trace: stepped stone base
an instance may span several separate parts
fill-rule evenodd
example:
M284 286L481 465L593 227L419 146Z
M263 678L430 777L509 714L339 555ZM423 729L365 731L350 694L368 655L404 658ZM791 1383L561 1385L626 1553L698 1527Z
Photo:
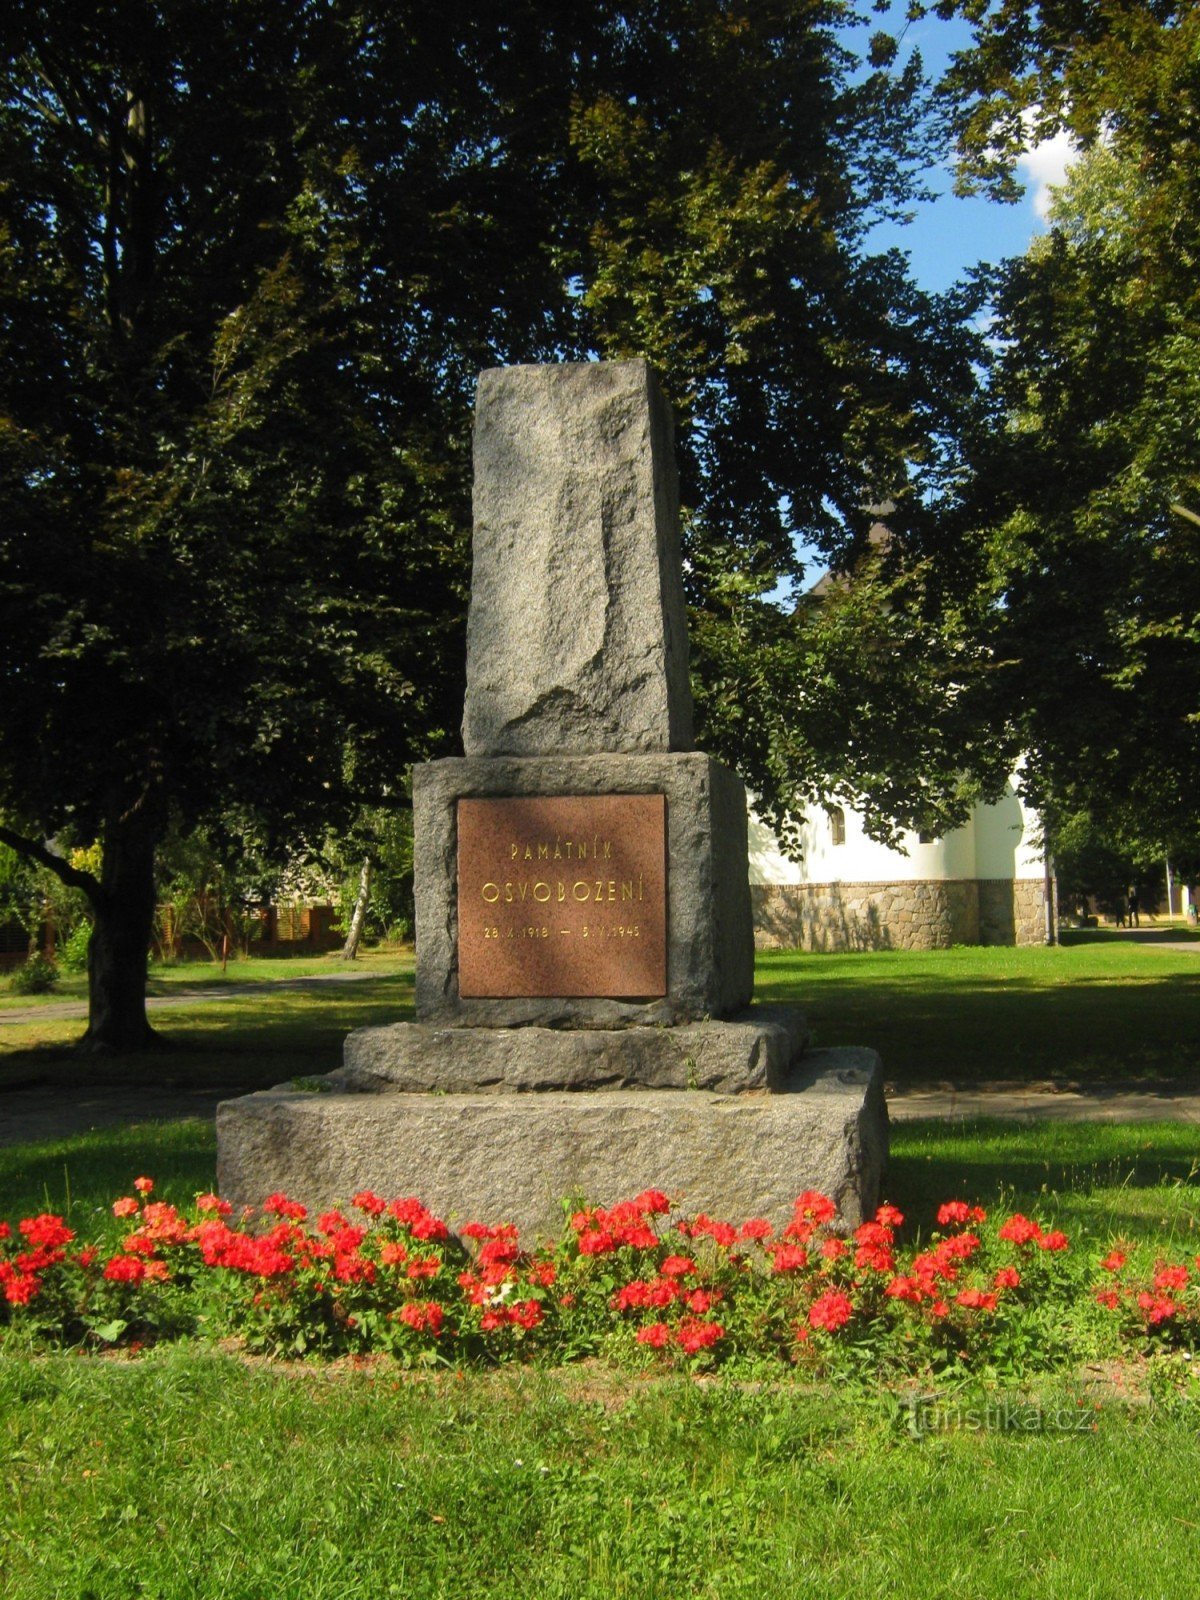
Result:
M628 1088L701 1089L729 1093L782 1088L794 1062L808 1044L809 1030L801 1012L793 1006L754 1006L735 1018L665 1028L635 1027L620 1030L525 1028L442 1028L418 1022L360 1029L346 1038L343 1070L330 1076L338 1088L362 1092L510 1092Z
M722 1095L701 1089L554 1091L536 1094L345 1092L313 1093L282 1087L222 1103L217 1113L219 1190L237 1206L256 1205L271 1191L283 1190L316 1213L367 1187L390 1196L416 1194L454 1228L472 1220L515 1222L526 1238L559 1233L565 1197L610 1205L652 1186L663 1189L684 1209L736 1220L765 1215L780 1227L791 1217L793 1199L805 1188L817 1188L838 1202L846 1222L853 1227L876 1207L887 1150L887 1116L879 1057L870 1049L815 1050L804 1057L778 1093Z

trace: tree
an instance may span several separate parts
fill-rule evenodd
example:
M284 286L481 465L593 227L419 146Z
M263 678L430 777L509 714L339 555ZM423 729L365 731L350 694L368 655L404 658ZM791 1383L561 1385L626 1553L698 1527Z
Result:
M1196 838L1200 764L1200 540L1186 513L1200 497L1200 293L1193 268L1200 242L1200 160L1196 67L1200 19L1194 7L1129 0L1052 0L1034 9L1014 0L988 5L938 5L939 15L962 11L976 31L940 87L945 115L958 140L960 186L1013 195L1018 155L1033 141L1066 130L1082 152L1050 211L1050 232L986 284L993 317L979 400L960 414L961 471L938 503L939 540L968 554L976 597L970 636L989 667L971 683L959 709L968 720L1026 752L1024 786L1041 810L1051 837L1082 809L1106 835L1137 842L1142 854L1182 853Z
M6 641L0 749L0 839L86 894L93 910L88 1048L136 1048L152 1043L143 1001L158 848L168 832L252 808L268 845L342 826L361 805L401 805L408 763L452 748L461 700L472 384L478 369L498 362L644 353L660 368L679 414L701 721L777 810L817 776L812 760L768 748L777 682L741 673L743 625L779 632L766 594L781 576L798 576L793 535L805 529L844 554L865 534L864 485L919 505L912 465L966 366L962 345L928 359L952 316L915 295L897 258L865 258L863 234L873 216L903 207L922 157L917 73L858 72L834 37L849 10L842 0L755 0L736 14L718 0L589 0L558 16L529 0L451 10L309 0L282 10L261 0L121 0L64 11L15 0L1 19L0 139L7 178L0 192L0 381L3 385L0 628ZM48 843L66 829L102 845L100 872L76 869ZM780 674L799 664L797 625L774 654ZM759 697L743 727L730 710L744 687Z

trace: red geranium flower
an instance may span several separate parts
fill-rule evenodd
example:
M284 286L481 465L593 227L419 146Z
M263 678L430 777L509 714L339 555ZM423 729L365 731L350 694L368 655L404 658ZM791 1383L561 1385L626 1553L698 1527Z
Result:
M1153 1288L1160 1291L1181 1291L1186 1288L1189 1276L1187 1267L1183 1265L1160 1265L1154 1275L1152 1282Z
M51 1214L43 1214L30 1219L24 1219L19 1222L19 1230L32 1245L53 1249L59 1248L75 1238L75 1232L64 1224L62 1217Z
M826 1196L816 1191L806 1190L795 1200L794 1213L796 1219L806 1218L818 1224L826 1223L837 1217L837 1206Z
M999 1238L1023 1246L1040 1240L1043 1236L1042 1229L1038 1223L1018 1213L1009 1218L999 1229Z
M843 1326L851 1319L853 1312L853 1304L848 1295L840 1291L832 1290L823 1294L815 1300L809 1308L808 1321L813 1328L823 1328L832 1333Z
M1156 1295L1143 1291L1137 1295L1137 1304L1150 1324L1157 1325L1175 1316L1180 1308L1167 1296Z
M994 1275L994 1287L999 1290L1012 1289L1020 1286L1020 1273L1014 1267L1002 1267Z
M148 1194L154 1190L154 1180L149 1177L142 1176L135 1179L133 1185L136 1190L143 1195Z
M696 1263L693 1259L678 1255L668 1255L661 1264L660 1271L663 1276L674 1278L680 1278L693 1274L696 1270Z
M667 1324L659 1322L638 1329L635 1336L638 1342L648 1345L656 1349L663 1349L670 1341L670 1330Z
M803 1246L780 1242L772 1248L772 1269L775 1274L803 1270L808 1264L809 1257L807 1249Z
M966 1308L987 1311L991 1311L995 1309L997 1302L997 1294L973 1288L967 1288L960 1291L956 1296L956 1302Z
M104 1277L110 1281L124 1282L136 1285L142 1281L146 1274L146 1263L140 1256L119 1254L111 1257L104 1269Z
M1126 1264L1127 1256L1122 1251L1115 1249L1100 1263L1101 1269L1110 1272L1117 1272Z
M892 1279L886 1287L884 1292L886 1297L905 1300L918 1305L922 1297L922 1285L914 1276L898 1275Z
M417 1332L432 1334L435 1338L440 1336L444 1321L444 1309L438 1302L428 1301L410 1301L400 1308L398 1315L400 1320Z

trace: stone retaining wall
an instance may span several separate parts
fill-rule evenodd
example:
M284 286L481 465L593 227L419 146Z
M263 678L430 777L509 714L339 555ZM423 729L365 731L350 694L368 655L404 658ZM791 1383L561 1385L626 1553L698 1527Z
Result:
M1045 941L1042 881L958 879L881 883L840 883L751 886L756 947L824 951L946 948L955 944L1033 944Z

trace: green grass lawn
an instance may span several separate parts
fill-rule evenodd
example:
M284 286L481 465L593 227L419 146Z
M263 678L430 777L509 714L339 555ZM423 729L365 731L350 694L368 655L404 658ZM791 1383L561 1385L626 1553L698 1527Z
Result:
M0 1542L7 1600L151 1596L163 1600L358 1600L362 1597L580 1597L677 1600L681 1597L927 1596L1166 1600L1196 1591L1195 1420L1186 1409L1100 1404L1073 1385L1040 1391L1015 1427L976 1431L965 1418L915 1438L895 1410L829 1394L581 1373L514 1372L405 1382L390 1371L287 1374L222 1357L170 1350L136 1361L0 1360L0 1475L6 1508Z
M4 1022L4 1011L23 1010L23 999L5 993L0 1009L0 1088L34 1084L175 1083L244 1093L295 1076L328 1072L340 1064L343 1039L352 1028L412 1017L412 954L370 956L356 964L354 981L316 984L304 989L270 989L263 986L281 980L342 974L346 968L336 957L316 960L264 960L232 964L223 981L218 967L203 962L152 970L150 994L181 997L182 1004L150 1013L166 1049L161 1053L108 1058L76 1058L70 1049L85 1028L81 1019L40 1016L28 1021ZM186 995L196 990L219 990L222 998L186 1004ZM78 998L68 991L45 999Z
M151 998L226 989L234 993L245 987L313 977L326 977L349 974L359 979L365 973L379 976L412 971L412 951L394 949L385 951L363 951L353 963L344 962L336 953L315 956L231 958L224 971L218 961L190 960L167 964L150 964L146 994ZM0 1019L8 1012L59 1006L65 1003L86 1004L88 988L85 973L61 973L52 991L26 996L13 992L4 979L0 979Z
M802 1003L819 1044L863 1044L879 1049L889 1081L899 1085L996 1080L1098 1082L1165 1079L1200 1086L1200 950L1178 950L1070 934L1062 947L1004 948L956 947L945 951L826 954L763 952L757 961L756 996Z
M795 1596L1114 1597L1147 1600L1193 1593L1199 1519L1194 1488L1198 1411L1168 1368L1148 1393L1136 1367L1122 1375L1134 1397L1083 1372L1028 1393L946 1394L914 1430L912 1408L893 1395L642 1376L598 1368L407 1378L388 1366L284 1369L185 1344L127 1360L8 1352L0 1357L0 1590L13 1600L158 1598L163 1600L500 1596L668 1597ZM1191 954L1083 944L1059 951L948 951L936 955L764 956L758 964L762 996L803 1000L824 1042L875 1042L899 1078L1049 1076L1052 1058L1071 1075L1188 1074L1196 982ZM1184 1125L925 1124L895 1126L888 1192L921 1227L950 1195L1026 1210L1073 1235L1162 1239L1165 1254L1200 1249L1196 1131ZM257 992L235 980L228 1000L158 1014L173 1049L163 1057L97 1065L66 1052L78 1022L0 1027L0 1083L162 1075L242 1086L333 1066L347 1027L411 1014L411 969L401 966L364 982L312 991ZM0 1216L64 1208L81 1232L142 1171L154 1175L162 1198L184 1200L213 1183L215 1141L208 1121L150 1122L0 1150Z
M994 1080L1096 1082L1169 1081L1200 1088L1200 950L1174 950L1080 934L1059 948L956 948L946 951L821 954L766 952L757 957L757 998L801 1003L821 1044L867 1044L880 1050L889 1081L899 1086ZM0 1084L46 1077L70 1083L81 1072L116 1081L157 1080L163 1073L234 1088L257 1088L285 1076L329 1071L338 1062L342 1036L354 1026L412 1017L412 956L368 956L360 969L373 975L361 982L315 986L309 991L263 990L264 981L343 971L336 957L307 961L257 961L232 964L224 980L210 963L154 969L152 993L183 995L197 988L221 987L228 998L154 1012L155 1025L172 1049L169 1056L73 1064L68 1048L82 1031L81 1021L47 1017L6 1025L3 1015L28 1004L0 988ZM83 994L76 978L46 1002Z

